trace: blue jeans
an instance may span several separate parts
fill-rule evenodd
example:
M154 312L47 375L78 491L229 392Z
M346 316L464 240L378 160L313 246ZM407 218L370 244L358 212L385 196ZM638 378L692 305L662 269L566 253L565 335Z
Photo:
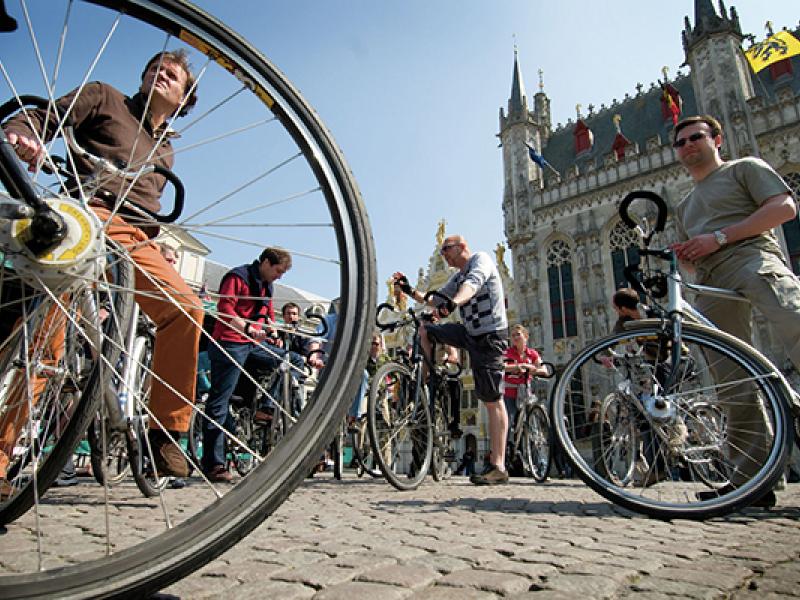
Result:
M209 418L203 421L203 449L202 466L205 471L209 471L218 465L226 465L225 448L225 436L221 428L230 429L229 416L229 400L238 382L242 367L248 359L257 363L259 368L270 369L277 369L286 351L276 347L270 347L269 351L260 345L252 343L220 342L220 346L231 355L232 361L214 344L208 346L208 355L211 367L210 379L211 387L206 404L206 413ZM303 359L298 355L290 356L294 365L298 360L301 366Z
M367 389L369 378L368 372L365 369L362 374L362 381L352 402L348 415L350 417L358 418L367 412L363 405L364 399Z

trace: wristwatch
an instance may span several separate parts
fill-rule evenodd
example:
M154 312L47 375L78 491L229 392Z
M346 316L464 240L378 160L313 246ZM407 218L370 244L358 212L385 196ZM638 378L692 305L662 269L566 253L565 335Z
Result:
M722 230L715 230L713 234L719 246L722 247L726 245L728 241L727 236Z

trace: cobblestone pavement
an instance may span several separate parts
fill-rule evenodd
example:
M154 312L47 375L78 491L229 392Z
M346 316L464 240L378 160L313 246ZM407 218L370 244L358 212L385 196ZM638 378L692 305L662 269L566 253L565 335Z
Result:
M460 476L439 484L428 482L415 492L399 493L381 480L356 479L352 474L339 482L326 473L306 481L271 518L238 545L206 567L162 592L159 598L236 598L395 599L592 598L798 598L800 589L800 484L792 484L778 494L778 506L771 510L750 509L727 518L700 523L685 521L663 522L639 516L608 503L576 480L555 480L539 486L520 478L503 487L476 487Z

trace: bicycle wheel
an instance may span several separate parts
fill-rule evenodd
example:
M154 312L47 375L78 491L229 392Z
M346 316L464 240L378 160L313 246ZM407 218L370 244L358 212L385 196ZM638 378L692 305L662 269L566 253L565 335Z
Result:
M64 525L55 518L34 523L28 514L8 532L20 552L8 562L0 579L0 598L33 597L147 596L215 558L267 518L306 476L341 420L359 384L351 374L364 371L376 290L372 241L359 191L337 146L314 112L282 74L261 53L214 18L181 0L107 0L67 2L30 3L25 20L13 14L25 29L4 35L3 67L15 90L56 98L86 81L109 81L131 94L139 88L141 67L157 50L186 50L195 64L200 99L192 116L172 122L175 171L185 186L188 207L178 221L161 227L158 240L180 246L188 283L196 291L206 279L213 294L221 271L256 259L267 244L284 247L293 255L293 269L285 279L326 298L340 297L337 327L321 377L304 410L271 451L247 476L231 485L209 485L194 463L194 475L185 490L164 489L152 500L142 499L133 485L110 487L107 500L92 488L59 490L59 501L76 505L74 526L82 540L53 552L52 545L36 543L40 538L56 539ZM196 297L171 295L125 249L116 256L135 270L135 283L148 282L156 299L186 320L200 308ZM85 205L93 193L90 181L75 200L64 197L58 177L40 173L31 177L37 190L45 189L90 223L95 213ZM161 330L159 326L153 366L142 369L156 385L166 390L171 372L158 359ZM194 407L194 395L174 387L170 394L201 421L206 418ZM98 279L89 270L72 272L84 289L95 290ZM154 428L162 397L139 407ZM196 351L187 345L171 357L179 365L191 364ZM66 169L72 169L70 150L58 139L45 152L67 155ZM114 290L129 299L148 300L129 283ZM18 257L4 240L0 250L13 267ZM103 364L119 378L119 365L103 351ZM116 519L135 524L135 535L121 534ZM95 238L103 243L112 234L101 221ZM81 265L98 257L93 244L81 258ZM60 285L54 276L44 282L51 293ZM29 285L37 280L17 268L15 272ZM170 439L187 456L182 436ZM122 316L113 311L108 320L123 325ZM129 510L143 504L160 510ZM168 185L162 202L171 204ZM284 302L276 287L275 304ZM40 503L38 511L56 510ZM129 83L119 76L129 70Z
M129 267L114 260L111 253L108 266L96 288L66 291L56 295L49 289L37 290L21 282L21 278L4 263L0 268L3 302L0 313L6 308L13 314L6 335L0 346L0 373L4 373L0 387L0 430L2 434L2 449L8 457L7 481L12 487L13 494L0 503L0 524L10 523L38 504L40 498L51 485L86 431L95 414L101 391L111 375L110 365L119 355L119 331L111 320L103 324L104 336L95 327L93 317L102 303L121 316L128 314L132 307L130 296L114 291L121 286L129 287L133 274ZM101 347L108 364L95 357Z
M369 392L368 409L368 430L374 458L387 481L399 490L415 490L425 477L430 467L433 447L433 431L427 397L424 388L414 398L416 385L408 368L400 363L387 363L380 368L373 377Z
M720 331L693 324L684 324L674 381L670 381L671 341L654 321L633 323L630 330L603 338L580 352L566 367L554 391L552 410L556 433L578 475L598 493L627 508L658 518L703 519L728 513L745 506L771 489L781 475L788 453L789 435L788 390L774 375L774 366L751 347ZM627 438L624 457L620 451L618 463L606 460L594 450L603 442L592 438L602 435L597 428L586 427L586 415L594 395L619 394L612 403ZM712 489L694 466L710 466L729 477L729 483ZM632 482L629 473L635 444L645 466ZM708 418L710 409L724 416L724 421ZM634 421L637 432L633 436L629 423ZM724 436L719 429L724 422Z
M598 420L594 427L600 428L593 440L597 445L599 454L594 456L595 462L601 470L605 477L620 487L625 487L632 481L639 456L639 435L635 420L636 410L623 394L616 392L612 392L605 397L601 403Z
M546 411L539 404L528 409L526 419L523 424L523 453L525 469L534 480L540 483L545 482L549 474L551 463L551 429Z

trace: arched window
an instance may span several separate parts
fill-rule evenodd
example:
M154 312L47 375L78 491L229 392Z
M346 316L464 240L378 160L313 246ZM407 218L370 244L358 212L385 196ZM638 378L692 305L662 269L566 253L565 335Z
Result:
M609 235L609 246L611 250L611 256L615 290L624 287L631 287L624 277L624 269L627 265L639 262L639 257L638 248L639 238L636 232L628 227L620 220L613 228Z
M566 242L562 240L557 240L550 245L547 254L548 276L548 282L550 297L551 317L553 333L553 339L577 336L577 324L573 281L572 268L572 251Z
M791 267L794 273L800 275L800 215L790 221L786 222L782 225L784 235L788 249ZM792 190L796 199L800 197L800 173L793 172L783 176L786 182Z

